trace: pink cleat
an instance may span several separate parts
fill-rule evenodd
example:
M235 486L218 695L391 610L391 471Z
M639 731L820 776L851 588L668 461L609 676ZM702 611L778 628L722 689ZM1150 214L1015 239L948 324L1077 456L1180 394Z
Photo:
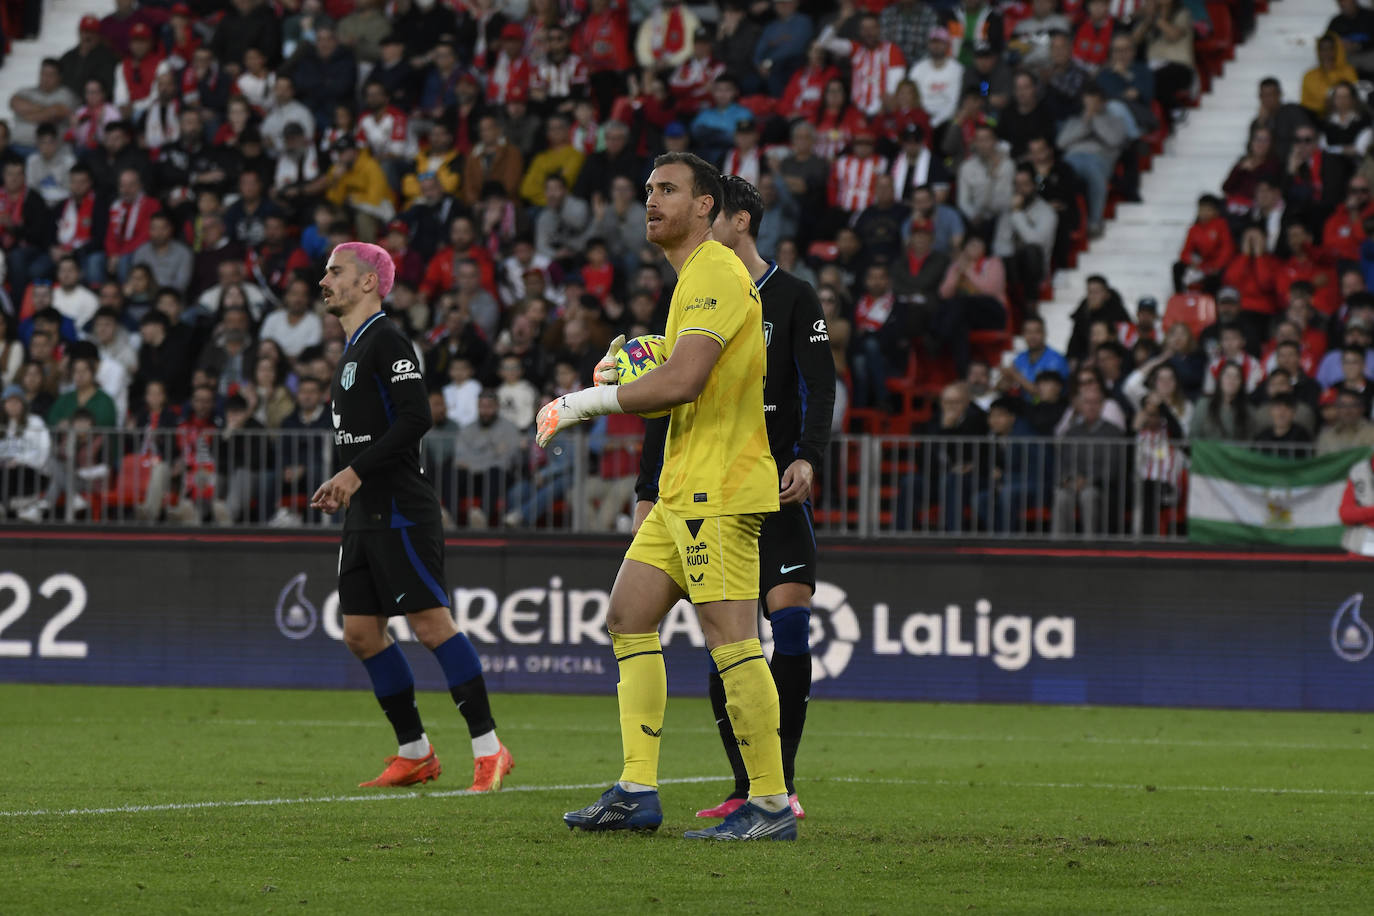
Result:
M746 799L740 798L728 798L718 806L711 808L700 810L695 814L697 818L727 818L746 803Z
M788 795L788 803L796 819L801 820L805 818L806 814L799 801L796 793Z

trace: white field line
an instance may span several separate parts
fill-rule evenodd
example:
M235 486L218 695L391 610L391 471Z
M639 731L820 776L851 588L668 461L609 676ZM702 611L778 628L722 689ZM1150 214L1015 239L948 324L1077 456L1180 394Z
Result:
M0 811L0 817L57 816L73 816L174 811L225 808L285 806L290 805L383 802L424 798L441 798L492 794L465 790L413 791L404 792L308 797L228 800L89 808L59 809L36 809ZM513 786L502 788L502 792L536 792L605 789L607 782L535 786ZM683 784L727 781L727 777L714 776L661 779L660 784Z
M975 789L1046 789L1059 790L1167 793L1171 792L1350 797L1374 797L1374 790L1188 785L1147 787L1141 784L1086 782L996 781L933 779L896 779L845 777L824 777L814 781L861 785L894 785ZM457 790L424 792L412 791L397 793L286 798L226 800L92 808L0 810L0 817L12 818L46 816L62 817L233 808L266 807L315 804L341 804L383 802L424 798L445 798L487 794ZM606 784L595 783L508 787L502 792L554 792L597 789ZM698 776L660 780L661 785L727 782L727 777Z
M1092 782L992 781L933 779L894 779L846 777L822 777L814 781L870 785L903 785L969 788L1013 788L1122 791L1161 793L1175 792L1234 793L1272 795L1299 795L1357 797L1374 797L1374 790L1345 789L1188 785L1154 785Z
M1271 741L1218 741L1199 739L1141 738L1082 735L1056 736L899 732L838 731L810 728L805 733L810 738L834 738L983 743L1093 744L1100 745L1331 751L1374 751L1374 745ZM189 726L204 724L238 727L325 728L385 728L386 722L380 717L369 720L281 720L246 718L206 718L177 723ZM619 726L515 724L501 726L500 731L523 731L619 734ZM45 724L130 724L135 720L77 717L46 720ZM687 734L717 734L716 729L696 726L672 726L671 731ZM140 724L172 724L172 719L144 718Z

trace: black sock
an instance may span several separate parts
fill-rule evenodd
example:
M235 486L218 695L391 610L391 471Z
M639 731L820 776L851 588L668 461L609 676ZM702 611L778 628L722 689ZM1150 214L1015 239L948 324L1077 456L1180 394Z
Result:
M728 798L748 798L750 781L741 755L726 708L726 697L722 679L714 667L709 674L709 694L712 708L726 754L731 766L735 781L735 788Z
M415 701L415 694L413 686L396 693L378 698L379 704L393 727L399 744L403 745L418 739L425 733Z
M450 694L468 726L470 737L477 737L494 730L495 726L483 677L480 674L457 686L450 688Z
M809 652L803 655L785 655L775 651L770 666L779 695L779 734L781 741L784 779L789 794L795 794L794 776L796 755L799 747L805 722L811 684L812 658Z

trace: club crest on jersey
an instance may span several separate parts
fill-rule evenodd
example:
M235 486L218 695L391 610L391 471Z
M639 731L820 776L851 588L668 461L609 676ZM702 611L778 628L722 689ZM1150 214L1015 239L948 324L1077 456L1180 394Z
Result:
M350 390L355 381L356 377L357 362L349 362L344 365L340 379L340 384L344 390Z
M763 330L765 342L765 346L771 346L771 337L773 329L773 323L765 320L763 323Z

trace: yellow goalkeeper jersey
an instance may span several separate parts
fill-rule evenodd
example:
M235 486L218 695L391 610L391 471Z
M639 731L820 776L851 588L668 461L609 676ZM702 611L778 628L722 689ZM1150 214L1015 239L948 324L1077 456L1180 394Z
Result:
M729 249L715 241L706 241L696 248L684 264L671 300L665 335L670 355L680 337L693 334L708 336L721 344L722 352L697 400L673 408L665 445L659 497L666 507L682 517L708 517L778 511L778 472L771 455L765 422L763 390L767 362L761 299L741 260Z

